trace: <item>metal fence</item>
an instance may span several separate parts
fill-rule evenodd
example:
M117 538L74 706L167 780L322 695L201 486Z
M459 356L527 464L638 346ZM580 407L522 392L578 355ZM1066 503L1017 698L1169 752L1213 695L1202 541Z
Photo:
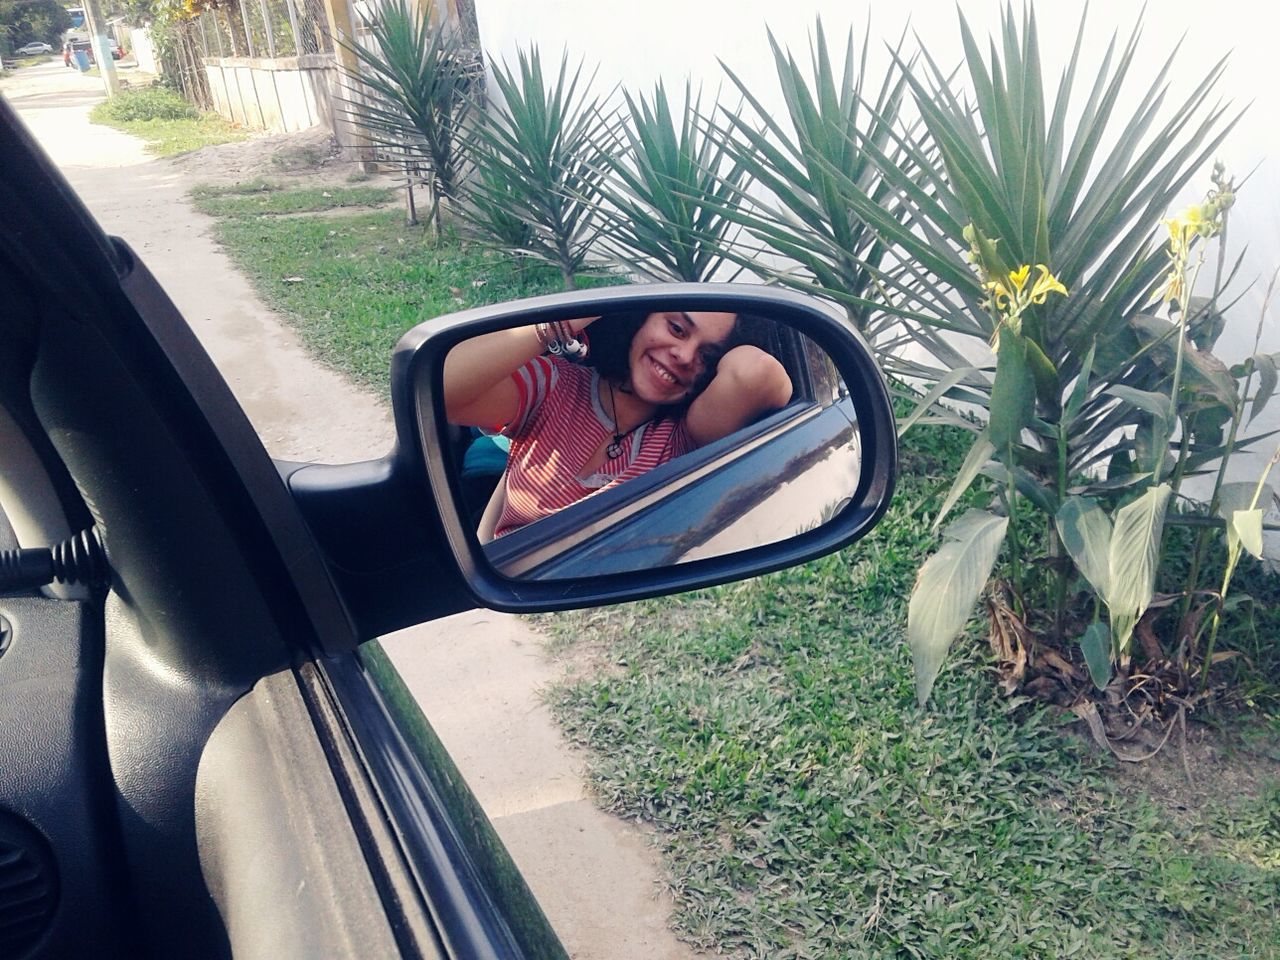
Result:
M196 31L203 57L238 57L267 58L288 57L332 52L333 48L322 0L241 0L235 4L225 4L220 9L207 11L196 19Z

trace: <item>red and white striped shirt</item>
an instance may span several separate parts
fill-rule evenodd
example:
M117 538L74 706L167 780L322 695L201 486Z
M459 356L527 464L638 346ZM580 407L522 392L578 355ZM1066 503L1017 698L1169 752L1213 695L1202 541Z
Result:
M600 376L594 369L576 365L558 358L539 356L511 374L519 392L518 414L501 432L512 439L506 475L506 504L494 531L498 537L554 513L578 501L644 473L695 448L682 420L662 419L643 423L622 439L623 455L607 459L589 476L581 476L585 466L614 435L615 426L600 402Z

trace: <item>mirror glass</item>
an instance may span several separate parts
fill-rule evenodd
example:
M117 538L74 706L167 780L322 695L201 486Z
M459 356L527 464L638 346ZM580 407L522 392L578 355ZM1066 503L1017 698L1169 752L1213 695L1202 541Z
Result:
M448 352L444 372L447 442L462 521L475 532L495 570L511 579L570 579L653 568L730 553L783 540L822 524L847 504L859 485L859 429L847 388L825 351L799 331L769 317L695 310L623 312L504 329L465 340Z

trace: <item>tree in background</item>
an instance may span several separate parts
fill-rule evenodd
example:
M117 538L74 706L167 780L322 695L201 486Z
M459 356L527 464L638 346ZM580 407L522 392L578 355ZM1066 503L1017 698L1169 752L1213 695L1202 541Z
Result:
M194 0L118 0L117 9L132 23L149 27L157 57L161 64L163 82L177 90L187 100L202 109L212 109L213 102L195 33L196 18L210 5Z
M55 0L0 0L0 42L7 42L8 49L12 50L29 42L40 41L56 46L60 44L62 35L71 27L71 15Z

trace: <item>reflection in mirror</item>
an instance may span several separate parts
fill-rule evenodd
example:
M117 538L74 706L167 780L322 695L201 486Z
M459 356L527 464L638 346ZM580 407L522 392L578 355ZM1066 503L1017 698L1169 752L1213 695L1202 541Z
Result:
M444 368L445 407L463 518L476 534L495 570L516 580L572 578L645 569L725 554L783 540L824 523L849 501L859 484L857 421L846 389L829 357L804 334L770 318L719 312L668 310L573 318L502 330L465 340L449 351Z

